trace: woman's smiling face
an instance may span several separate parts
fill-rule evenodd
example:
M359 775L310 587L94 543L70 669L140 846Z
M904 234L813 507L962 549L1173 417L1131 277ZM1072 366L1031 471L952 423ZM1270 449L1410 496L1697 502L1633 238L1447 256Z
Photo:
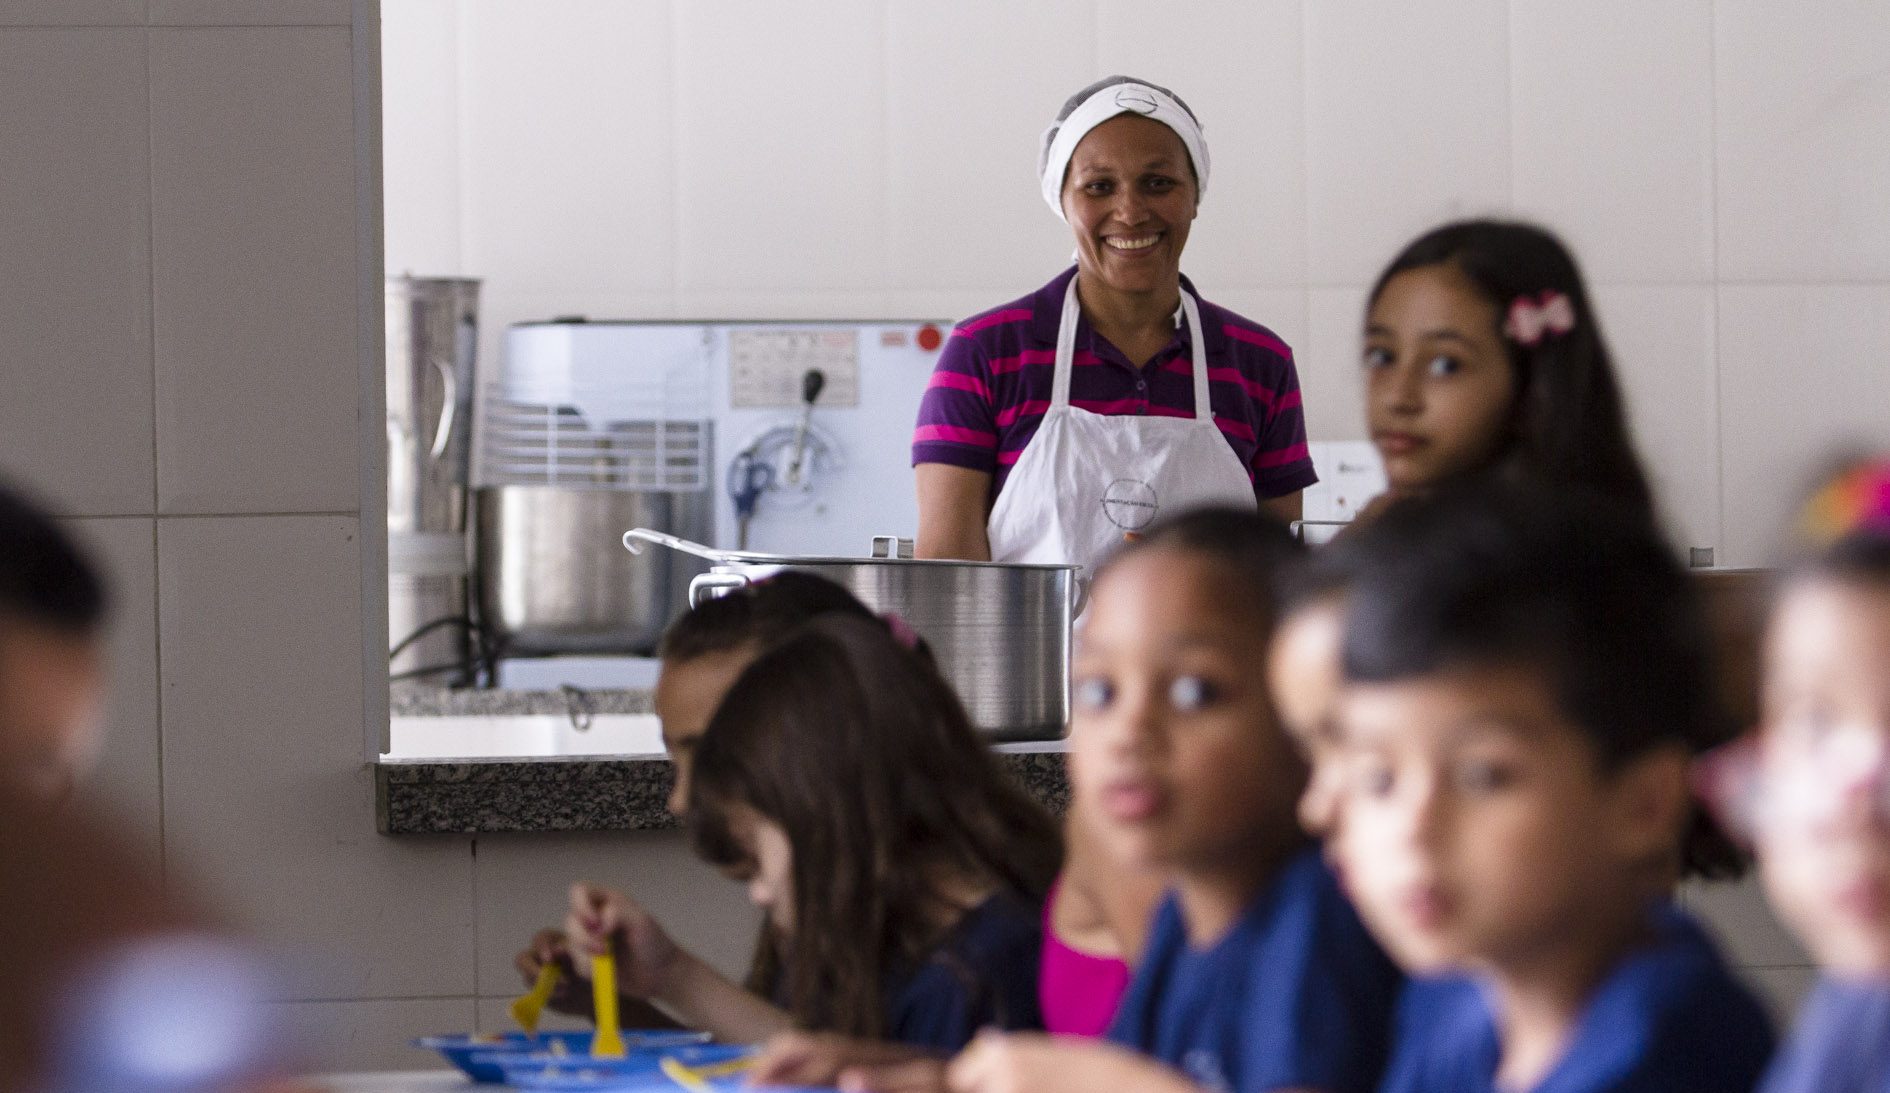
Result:
M1164 123L1126 113L1094 127L1077 145L1065 176L1062 199L1064 211L1076 238L1081 275L1125 293L1171 291L1178 281L1180 260L1198 204L1198 189L1186 148L1178 135Z

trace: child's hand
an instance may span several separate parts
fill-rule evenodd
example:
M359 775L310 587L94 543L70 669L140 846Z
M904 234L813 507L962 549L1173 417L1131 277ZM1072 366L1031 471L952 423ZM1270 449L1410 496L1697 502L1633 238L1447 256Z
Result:
M951 1064L946 1077L951 1093L1093 1093L1097 1090L1134 1090L1139 1093L1201 1093L1200 1088L1180 1073L1116 1045L1096 1041L1052 1037L1041 1034L1007 1034L988 1031L980 1034Z
M944 1061L907 1045L850 1039L836 1034L797 1032L781 1033L768 1041L748 1074L749 1085L839 1086L843 1090L882 1093L943 1093Z
M570 889L570 908L565 925L565 936L576 973L588 980L591 958L609 953L616 958L619 993L644 1000L664 997L680 964L681 951L658 921L626 894L580 881Z
M539 972L545 965L556 965L562 972L547 1002L548 1007L557 1012L590 1020L594 1018L593 994L577 975L564 932L549 927L535 934L528 948L516 954L514 963L528 989L535 986Z

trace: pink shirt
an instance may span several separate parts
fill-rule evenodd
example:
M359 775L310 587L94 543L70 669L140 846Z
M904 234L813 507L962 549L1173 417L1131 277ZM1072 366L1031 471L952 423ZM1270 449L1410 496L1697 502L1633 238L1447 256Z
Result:
M1042 956L1039 983L1040 1006L1045 1028L1049 1033L1097 1038L1108 1030L1131 976L1125 961L1094 956L1069 947L1055 934L1052 915L1061 883L1052 886L1044 904Z

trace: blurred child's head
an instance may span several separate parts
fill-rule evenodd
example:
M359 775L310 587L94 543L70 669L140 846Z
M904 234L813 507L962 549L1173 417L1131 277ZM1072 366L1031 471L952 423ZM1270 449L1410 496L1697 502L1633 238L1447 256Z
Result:
M1263 669L1274 619L1273 581L1299 548L1283 525L1256 512L1206 508L1162 523L1104 563L1096 579L1074 660L1071 756L1073 790L1113 858L1190 873L1282 851L1299 841L1292 811L1305 781L1305 766L1276 721Z
M1276 627L1268 658L1268 685L1281 721L1309 766L1309 776L1298 806L1298 821L1307 832L1320 838L1330 835L1338 814L1339 794L1343 782L1336 715L1343 679L1342 659L1346 580L1355 534L1328 545L1293 567L1284 583Z
M102 583L85 556L47 513L7 489L0 488L0 777L42 797L60 794L90 767L102 742L101 711L104 687L103 624L106 600Z
M872 613L841 585L808 573L786 571L706 601L679 616L666 631L659 650L662 665L653 700L665 746L673 762L674 778L667 808L679 818L688 813L694 748L731 684L762 650L810 619L833 612L869 619Z
M1856 465L1832 480L1808 508L1808 531L1822 544L1789 570L1769 625L1764 653L1759 795L1754 812L1756 842L1768 896L1822 966L1843 977L1890 977L1890 464L1889 460Z
M803 1026L871 1037L884 1033L886 977L904 963L921 958L959 911L943 893L965 885L1005 890L1029 900L1041 900L1061 859L1057 826L1005 773L930 660L880 620L834 614L812 621L769 647L738 676L697 745L691 829L702 856L749 877L751 898L764 909L791 957L784 978L786 1004Z
M1336 848L1363 914L1400 962L1421 970L1527 960L1545 945L1577 944L1642 926L1645 907L1665 894L1686 864L1702 870L1732 868L1737 856L1693 804L1688 777L1690 758L1726 736L1726 719L1716 703L1705 620L1687 576L1646 523L1591 504L1516 490L1450 490L1393 506L1375 526L1348 592L1340 721L1347 769Z
M1469 474L1520 470L1538 478L1578 483L1651 515L1651 492L1633 448L1615 371L1579 270L1565 246L1551 232L1523 223L1477 220L1449 224L1428 232L1407 246L1383 272L1368 298L1364 355L1368 425L1394 492L1420 491Z

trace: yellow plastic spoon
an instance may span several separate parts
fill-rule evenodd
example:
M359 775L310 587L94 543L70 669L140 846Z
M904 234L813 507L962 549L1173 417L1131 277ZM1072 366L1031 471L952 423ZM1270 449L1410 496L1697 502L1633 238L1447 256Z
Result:
M755 1064L754 1056L746 1056L718 1063L692 1067L673 1056L665 1056L659 1062L660 1071L669 1079L691 1093L712 1093L711 1079L731 1076L752 1069Z
M592 961L592 978L596 1031L592 1041L591 1053L594 1057L623 1058L627 1052L619 1030L618 997L613 956L607 954L594 957Z
M560 970L556 964L548 963L541 967L534 985L529 992L516 998L510 1005L510 1014L516 1022L528 1035L535 1036L541 1015L560 977Z

